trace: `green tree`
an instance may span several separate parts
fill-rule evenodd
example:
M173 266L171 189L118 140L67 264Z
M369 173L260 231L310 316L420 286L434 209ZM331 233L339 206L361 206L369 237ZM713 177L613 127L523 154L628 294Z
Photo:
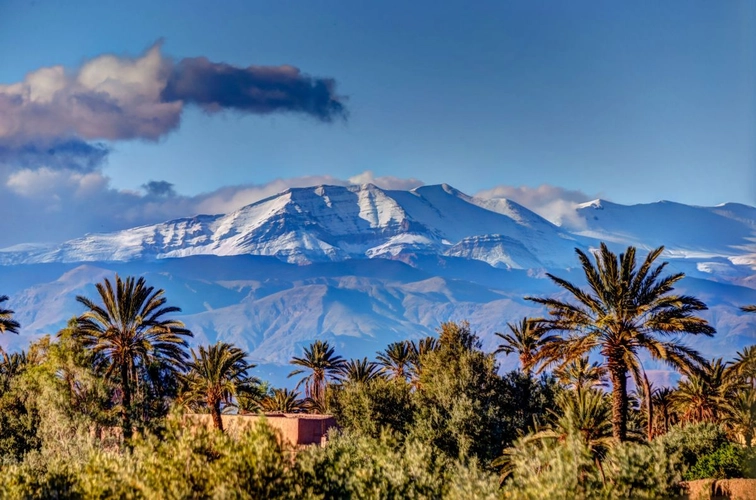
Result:
M497 347L495 354L502 353L508 354L516 353L519 357L521 367L524 372L530 374L537 360L537 354L543 346L557 339L559 337L545 335L546 332L541 328L540 320L525 317L515 324L511 323L506 324L511 332L507 334L499 333L494 333L504 341Z
M338 424L342 429L377 438L385 431L401 436L406 436L414 421L414 408L413 391L409 384L381 378L377 378L366 384L350 384L329 392L329 407Z
M158 361L167 369L175 374L183 368L186 358L186 337L192 337L191 332L178 320L164 318L181 310L177 307L167 306L163 290L157 290L147 285L144 278L127 277L124 281L116 274L114 285L108 278L96 285L101 304L82 296L77 296L77 301L84 305L88 310L77 318L75 335L83 345L93 351L96 362L108 380L116 381L120 389L122 430L126 439L132 436L132 398L134 389L144 374L144 370L154 362Z
M191 360L186 364L188 371L184 378L188 401L195 401L204 406L210 411L216 429L223 431L223 424L221 416L223 406L231 405L239 394L246 392L259 383L258 379L252 377L247 373L256 366L245 362L246 353L237 347L227 343L219 342L208 347L200 346L197 351L191 348Z
M8 332L17 334L21 324L11 318L15 311L0 306L0 333ZM0 298L0 304L9 300L9 297L3 294Z
M554 298L525 297L548 308L550 317L542 322L546 331L566 332L570 334L541 348L538 358L548 364L557 362L568 363L597 350L603 358L612 382L612 413L613 435L619 442L627 439L628 401L627 378L630 373L638 384L641 380L640 352L645 350L655 359L663 361L677 368L687 368L696 363L703 363L701 356L673 336L684 333L712 336L716 330L695 313L708 309L705 304L692 296L672 294L674 284L684 277L683 272L662 277L666 262L654 267L655 260L663 253L663 246L650 252L640 267L636 267L636 249L631 247L617 257L603 242L599 251L594 255L595 263L583 251L576 249L588 286L585 290L561 278L548 274L552 281L571 295L573 303Z
M508 435L509 408L505 406L505 384L499 375L494 355L481 351L479 338L470 330L469 324L448 322L441 325L437 348L421 357L422 365L418 386L414 395L416 411L413 429L410 434L422 441L432 443L452 458L475 457L487 464L499 454L505 441L514 437Z
M305 397L310 398L318 404L322 405L324 402L325 390L329 379L335 378L341 371L345 364L344 359L340 356L335 355L335 349L329 345L329 343L318 340L303 350L305 355L301 358L295 356L290 363L304 368L293 370L289 375L290 377L310 371L310 373L299 382L298 386L304 383L305 389Z

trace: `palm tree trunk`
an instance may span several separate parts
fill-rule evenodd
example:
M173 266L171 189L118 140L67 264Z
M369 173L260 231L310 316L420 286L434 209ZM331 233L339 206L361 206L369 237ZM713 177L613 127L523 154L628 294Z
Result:
M122 363L120 368L121 376L122 402L122 408L121 412L122 416L122 425L123 437L127 440L131 439L133 433L130 415L131 409L131 390L129 382L129 378L128 367L126 363Z
M610 361L608 365L612 384L612 416L613 436L617 441L622 442L626 440L627 430L627 410L628 406L627 387L627 368L623 365L615 361Z
M651 442L653 438L653 404L652 400L651 387L648 378L644 372L644 386L646 398L647 412L647 416L648 420L647 425L647 433L648 441Z
M220 404L220 400L215 398L208 398L208 407L210 408L213 421L214 427L221 432L224 432L221 413Z

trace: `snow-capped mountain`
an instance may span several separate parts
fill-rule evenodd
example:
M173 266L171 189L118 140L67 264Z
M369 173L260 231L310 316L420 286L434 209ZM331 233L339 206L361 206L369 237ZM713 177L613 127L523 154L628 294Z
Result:
M511 200L472 198L447 185L427 186L408 191L385 190L369 184L349 187L327 186L291 189L228 214L197 216L105 234L93 234L55 246L26 245L0 250L0 293L10 295L9 305L22 325L22 335L0 335L0 346L23 349L31 337L56 331L81 310L75 295L94 296L94 284L115 273L146 276L150 284L165 290L171 304L184 309L180 317L195 334L195 343L230 341L247 350L254 361L272 369L260 375L274 379L288 360L316 337L332 341L344 356L371 356L392 341L432 334L442 321L468 319L490 350L496 347L495 333L525 315L542 315L544 311L523 297L560 293L545 275L547 271L577 283L583 282L574 249L590 250L605 240L617 252L632 244L642 250L664 245L670 272L685 271L679 290L701 298L711 308L703 315L719 329L715 338L690 339L692 345L706 355L730 357L743 346L756 343L756 315L743 314L738 307L756 302L756 208L735 204L704 208L667 202L628 206L598 200L577 206L575 215L580 224L570 230L557 226ZM501 359L505 367L513 367L517 360ZM645 368L664 370L663 366L650 364Z
M527 209L509 201L502 209L493 211L447 185L421 187L410 191L390 191L368 184L360 186L324 186L292 189L225 215L203 215L107 234L92 234L52 248L9 249L0 253L0 264L54 262L125 261L206 255L258 255L273 256L287 262L302 264L325 261L341 261L353 258L394 257L404 252L452 255L483 260L495 266L522 268L564 265L570 257L570 251L583 242Z

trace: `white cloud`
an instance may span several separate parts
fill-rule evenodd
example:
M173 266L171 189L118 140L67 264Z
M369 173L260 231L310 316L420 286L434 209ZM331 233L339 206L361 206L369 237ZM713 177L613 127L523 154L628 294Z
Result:
M366 184L371 183L383 189L392 190L409 190L420 186L424 184L422 181L414 178L401 178L390 176L384 176L376 177L372 171L368 170L361 173L348 179L351 184Z
M526 186L517 187L502 185L478 192L475 196L482 199L506 198L522 205L540 215L555 224L573 230L579 230L585 227L585 221L576 211L577 205L598 198L598 196L591 196L576 190L570 190L550 185L544 184L534 188Z
M387 177L375 178L371 172L364 172L346 180L330 176L306 176L287 179L277 179L265 184L230 186L195 196L185 196L171 192L171 196L159 196L147 189L143 192L115 189L110 186L108 177L98 170L87 172L71 169L43 167L39 168L0 172L5 181L0 184L0 207L8 216L0 222L0 248L20 243L59 242L93 232L106 232L183 217L205 214L227 213L294 187L304 187L323 184L338 185L354 184L355 179L371 181L386 188L403 189L423 184L418 180ZM163 184L159 181L150 181L154 184Z

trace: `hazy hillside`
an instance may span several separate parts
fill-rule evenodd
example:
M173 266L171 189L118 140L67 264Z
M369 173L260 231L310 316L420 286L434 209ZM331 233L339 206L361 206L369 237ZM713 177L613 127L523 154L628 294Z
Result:
M543 276L546 271L580 282L581 278L573 248L589 249L606 240L618 251L630 243L646 249L665 243L670 272L683 271L688 275L679 288L704 300L711 308L706 314L719 331L714 339L692 339L692 344L708 356L731 356L737 350L756 341L756 317L745 317L737 308L756 301L753 260L756 237L756 209L746 206L694 207L667 202L627 207L600 200L576 208L585 225L574 234L549 222L524 207L503 199L476 200L446 185L422 187L411 191L388 191L367 185L347 187L323 186L290 190L226 215L200 216L108 234L88 235L58 246L14 248L0 252L2 288L23 327L21 336L4 335L0 341L8 349L25 347L30 337L55 332L81 310L74 296L94 294L94 284L113 273L145 275L152 285L165 289L170 302L183 308L181 317L195 333L195 342L232 341L247 350L277 378L282 371L273 365L284 364L315 338L331 339L345 357L371 355L392 341L432 334L442 321L468 319L491 350L497 345L493 333L505 329L508 321L543 312L522 297L557 293L557 289ZM514 366L515 361L502 359L505 366Z

